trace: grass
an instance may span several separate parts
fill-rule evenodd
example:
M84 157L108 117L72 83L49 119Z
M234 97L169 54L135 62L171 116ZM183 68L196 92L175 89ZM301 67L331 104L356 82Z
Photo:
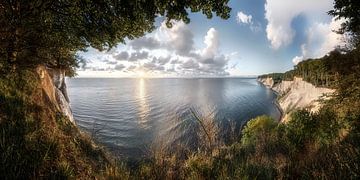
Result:
M20 72L14 72L10 74L2 74L0 78L0 173L0 179L49 178L53 177L64 178L91 178L97 176L110 162L107 156L102 149L94 145L91 139L86 135L82 133L64 116L48 103L40 88L38 76L35 72L29 70L25 70Z

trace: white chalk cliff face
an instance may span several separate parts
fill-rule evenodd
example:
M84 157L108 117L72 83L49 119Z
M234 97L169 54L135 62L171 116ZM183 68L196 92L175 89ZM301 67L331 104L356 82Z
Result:
M269 88L277 92L280 97L278 102L283 112L282 120L280 121L286 122L289 118L290 113L295 110L300 109L306 109L312 112L316 112L320 109L321 105L320 101L330 98L335 91L334 89L323 88L317 87L312 84L305 81L301 78L294 77L294 81L282 81L281 83L275 84L272 78L262 78L257 80Z
M38 66L37 71L40 77L41 81L41 87L43 91L44 96L50 101L49 105L53 105L61 112L66 116L68 117L71 122L75 123L71 109L69 103L69 99L67 93L65 81L65 71L60 69L55 69L47 68L43 66Z

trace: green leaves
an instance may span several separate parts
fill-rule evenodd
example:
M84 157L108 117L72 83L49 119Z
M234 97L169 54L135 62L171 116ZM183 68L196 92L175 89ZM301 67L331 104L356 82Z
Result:
M359 37L360 33L360 15L359 17L360 11L360 1L356 0L335 0L334 5L334 9L329 11L328 14L334 16L337 20L343 18L347 19L346 20L342 25L342 27L339 31L339 33L349 33L353 35L354 45L359 45L360 41Z
M18 0L14 1L1 1L0 4L0 68L4 65L27 66L35 66L39 64L45 64L48 66L54 66L65 69L72 69L77 66L78 60L75 56L76 51L85 49L90 46L99 50L107 50L119 43L124 43L126 38L131 39L137 38L154 29L155 18L161 16L165 17L168 27L171 27L173 20L179 20L189 23L188 12L201 12L211 19L213 13L222 18L227 19L231 10L227 5L228 0L211 1L171 0L101 0L97 1L85 0L63 0L59 1L39 0L32 1Z

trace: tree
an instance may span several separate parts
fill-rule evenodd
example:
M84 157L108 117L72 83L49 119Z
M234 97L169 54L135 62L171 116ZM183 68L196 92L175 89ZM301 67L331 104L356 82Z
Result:
M346 20L342 25L342 27L339 32L340 33L349 33L353 36L352 40L354 41L352 42L355 46L359 45L360 41L359 37L360 35L360 1L358 0L335 0L334 5L334 9L328 12L328 13L336 18L336 19L345 18Z
M228 0L211 0L207 1L199 0L99 0L95 1L89 0L4 0L0 2L0 68L6 65L10 65L15 68L21 66L35 66L39 64L44 64L48 66L58 66L68 69L72 69L76 66L78 59L75 55L77 51L85 49L90 46L100 50L107 50L119 43L124 43L126 38L131 39L137 38L154 29L154 23L156 18L161 16L166 19L168 27L172 27L172 20L181 20L189 24L188 12L201 12L210 18L215 14L225 19L229 18L229 13L231 9L227 6Z

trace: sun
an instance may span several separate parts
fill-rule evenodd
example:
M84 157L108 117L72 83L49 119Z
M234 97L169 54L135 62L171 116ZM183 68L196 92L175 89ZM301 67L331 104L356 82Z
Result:
M146 72L145 72L141 70L142 71L137 71L137 77L141 78L145 78L147 76Z

